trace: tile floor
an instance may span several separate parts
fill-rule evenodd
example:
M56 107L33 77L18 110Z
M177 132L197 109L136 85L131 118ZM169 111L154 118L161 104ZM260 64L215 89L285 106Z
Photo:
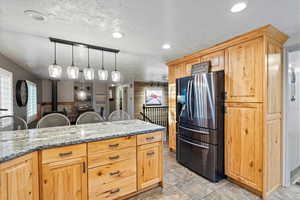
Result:
M131 198L130 200L251 200L260 199L259 197L226 180L223 180L217 183L212 183L201 177L192 172L186 168L178 164L176 161L175 153L170 152L165 148L164 184L164 188L156 188L154 189ZM275 192L270 198L270 200L300 200L300 186L293 185L288 188L282 188Z

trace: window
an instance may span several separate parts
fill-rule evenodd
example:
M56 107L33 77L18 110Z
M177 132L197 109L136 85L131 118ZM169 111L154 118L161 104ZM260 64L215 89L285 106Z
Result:
M0 111L0 116L11 115L13 114L13 78L12 73L8 71L1 68L0 69L0 108L3 109L7 109L7 111ZM7 118L5 121L3 120L0 121L0 128L3 128L8 126L11 125L12 122L11 118Z
M35 83L28 81L27 80L28 90L28 95L27 112L27 123L29 123L33 121L37 118L37 87Z

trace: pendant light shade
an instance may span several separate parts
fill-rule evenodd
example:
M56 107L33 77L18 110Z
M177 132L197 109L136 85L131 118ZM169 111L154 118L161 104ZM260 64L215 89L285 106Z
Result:
M72 47L72 62L71 66L68 66L67 69L67 75L69 79L73 80L78 79L79 73L79 68L75 66L74 65L74 57L73 44Z
M116 56L116 52L115 54L115 69L116 70L112 71L111 76L112 81L115 82L120 82L121 76L120 72L118 71L117 71Z
M98 70L98 76L99 80L104 80L105 82L108 78L108 71L104 69L104 63L103 65L104 61L103 50L102 51L102 68Z
M62 67L58 65L57 66L56 59L56 43L54 43L54 62L53 64L49 66L48 70L50 78L57 79L61 78L62 71Z
M94 80L94 69L92 68L90 68L89 57L89 47L88 50L88 67L84 69L83 70L85 80Z

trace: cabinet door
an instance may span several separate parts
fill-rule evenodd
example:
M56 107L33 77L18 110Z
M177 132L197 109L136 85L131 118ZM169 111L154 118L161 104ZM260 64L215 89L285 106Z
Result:
M262 38L257 39L253 40L231 47L226 50L227 62L226 60L225 79L225 86L227 94L226 102L262 102L262 92L263 78L262 74L263 70L263 61Z
M210 61L211 63L211 67L210 71L217 71L224 70L224 60L225 54L224 50L222 50L212 53L209 54L201 57L201 62Z
M169 146L170 150L175 151L176 149L176 85L174 84L169 84L169 91L168 96L169 100L168 105L169 108L168 113L168 119L169 123L168 125L169 133L168 131L169 137Z
M256 103L232 103L226 105L225 124L225 171L226 175L243 183L259 191L262 191L262 139L263 141L262 132L262 104Z
M38 165L37 154L36 152L25 156L5 163L0 165L0 200L18 200L22 199L27 200L38 200L39 193L38 182Z
M172 65L168 67L168 80L169 84L172 83L176 83L175 72L175 66Z
M139 146L138 149L138 189L142 189L160 182L162 181L162 147L161 142L158 142Z
M63 200L67 199L78 200L83 200L87 199L87 187L86 164L86 158L84 157L77 158L45 164L42 167L43 174L42 176L43 186L42 191L43 189L43 200Z

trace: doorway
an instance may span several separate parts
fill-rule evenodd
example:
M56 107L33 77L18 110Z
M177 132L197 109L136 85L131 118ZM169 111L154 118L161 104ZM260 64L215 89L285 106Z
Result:
M294 46L296 47L287 48L286 55L286 61L285 84L285 95L284 99L285 103L285 166L285 176L284 185L287 186L291 184L295 184L300 186L300 45Z

